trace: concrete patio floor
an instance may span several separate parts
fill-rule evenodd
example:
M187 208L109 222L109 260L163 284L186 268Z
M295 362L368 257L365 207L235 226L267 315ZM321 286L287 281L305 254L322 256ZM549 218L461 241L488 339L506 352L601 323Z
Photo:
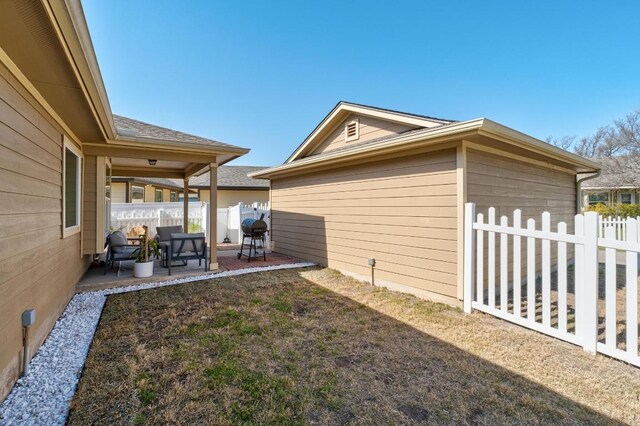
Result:
M156 260L154 266L154 276L146 278L134 278L133 273L134 261L125 261L121 262L119 274L117 263L114 268L108 270L105 276L104 271L104 266L91 266L76 286L76 292L82 292L100 290L110 288L123 287L150 282L158 282L215 273L217 271L205 271L204 264L199 265L197 260L190 260L186 266L172 266L172 275L168 276L168 269L161 266L160 260ZM223 247L218 247L218 259L219 271L237 270L249 267L265 267L299 262L300 260L277 253L267 252L267 260L264 261L260 250L258 258L248 262L247 258L237 259L237 254L240 246L230 245Z

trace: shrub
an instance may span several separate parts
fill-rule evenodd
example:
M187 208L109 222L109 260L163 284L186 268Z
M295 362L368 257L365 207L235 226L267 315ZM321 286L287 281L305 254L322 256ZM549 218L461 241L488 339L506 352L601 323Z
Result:
M605 217L611 216L614 217L618 216L625 217L636 217L640 216L640 205L636 204L623 204L619 203L613 204L609 206L601 203L593 206L589 206L586 211L594 211L601 215Z
M198 233L203 231L201 226L193 220L190 220L189 222L188 229L188 233Z

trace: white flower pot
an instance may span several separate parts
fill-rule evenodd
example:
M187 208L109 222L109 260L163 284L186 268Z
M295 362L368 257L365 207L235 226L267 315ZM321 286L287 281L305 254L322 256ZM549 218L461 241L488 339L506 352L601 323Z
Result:
M148 262L138 262L134 263L134 277L138 278L151 277L153 274L153 267L154 261L150 261Z

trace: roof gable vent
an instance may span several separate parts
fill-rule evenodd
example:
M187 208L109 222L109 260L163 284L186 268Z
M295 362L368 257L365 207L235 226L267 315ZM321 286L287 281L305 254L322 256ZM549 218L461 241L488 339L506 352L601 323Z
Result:
M359 119L355 119L350 121L345 124L345 141L350 141L359 139Z

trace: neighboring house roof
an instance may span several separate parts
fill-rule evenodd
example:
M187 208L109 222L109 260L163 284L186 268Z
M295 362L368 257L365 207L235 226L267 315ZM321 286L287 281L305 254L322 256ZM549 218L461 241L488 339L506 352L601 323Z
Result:
M111 182L128 182L145 184L164 187L179 190L183 190L182 180L177 179L163 178L156 178L134 177L113 177Z
M640 159L634 159L626 157L618 157L616 158L603 158L596 160L601 166L601 172L600 176L584 181L581 185L581 189L604 189L627 188L640 188Z
M201 137L174 130L118 115L113 114L114 122L118 135L128 137L156 140L175 142L181 142L202 145L236 148L235 146L214 140Z
M289 163L299 159L310 153L322 140L326 136L326 132L331 130L336 125L343 120L350 114L356 114L373 117L421 128L431 128L455 122L455 120L436 118L424 115L409 113L350 102L340 101L336 105L294 151L285 163ZM373 141L367 141L368 144Z
M255 179L248 176L248 174L258 172L267 169L267 167L255 166L219 166L217 175L218 181L218 188L230 188L268 190L270 187L270 182L263 179ZM209 188L210 184L210 177L209 173L205 173L198 176L194 176L190 178L190 187L198 187Z
M249 173L255 173L266 169L266 167L254 166L221 166L217 168L218 180L217 189L265 190L269 190L270 184L269 180L259 179L255 179L248 176ZM127 177L112 178L114 182L122 181L135 182L158 186L161 186L183 190L183 181L179 179L159 178ZM192 176L189 180L189 187L194 188L209 189L210 185L210 176L208 172L197 176Z
M509 151L517 157L552 165L578 173L592 173L601 169L598 163L569 152L485 118L480 118L463 122L449 120L422 118L418 121L413 121L417 116L383 109L340 102L312 133L282 165L249 174L253 178L270 179L277 176L286 176L305 172L323 167L336 167L349 164L354 161L368 161L382 155L393 154L403 150L425 148L465 141L470 147L483 145L485 149L496 151ZM330 133L351 114L373 114L382 121L403 122L414 128L361 142L355 142L333 149L314 154L315 148L321 145Z

